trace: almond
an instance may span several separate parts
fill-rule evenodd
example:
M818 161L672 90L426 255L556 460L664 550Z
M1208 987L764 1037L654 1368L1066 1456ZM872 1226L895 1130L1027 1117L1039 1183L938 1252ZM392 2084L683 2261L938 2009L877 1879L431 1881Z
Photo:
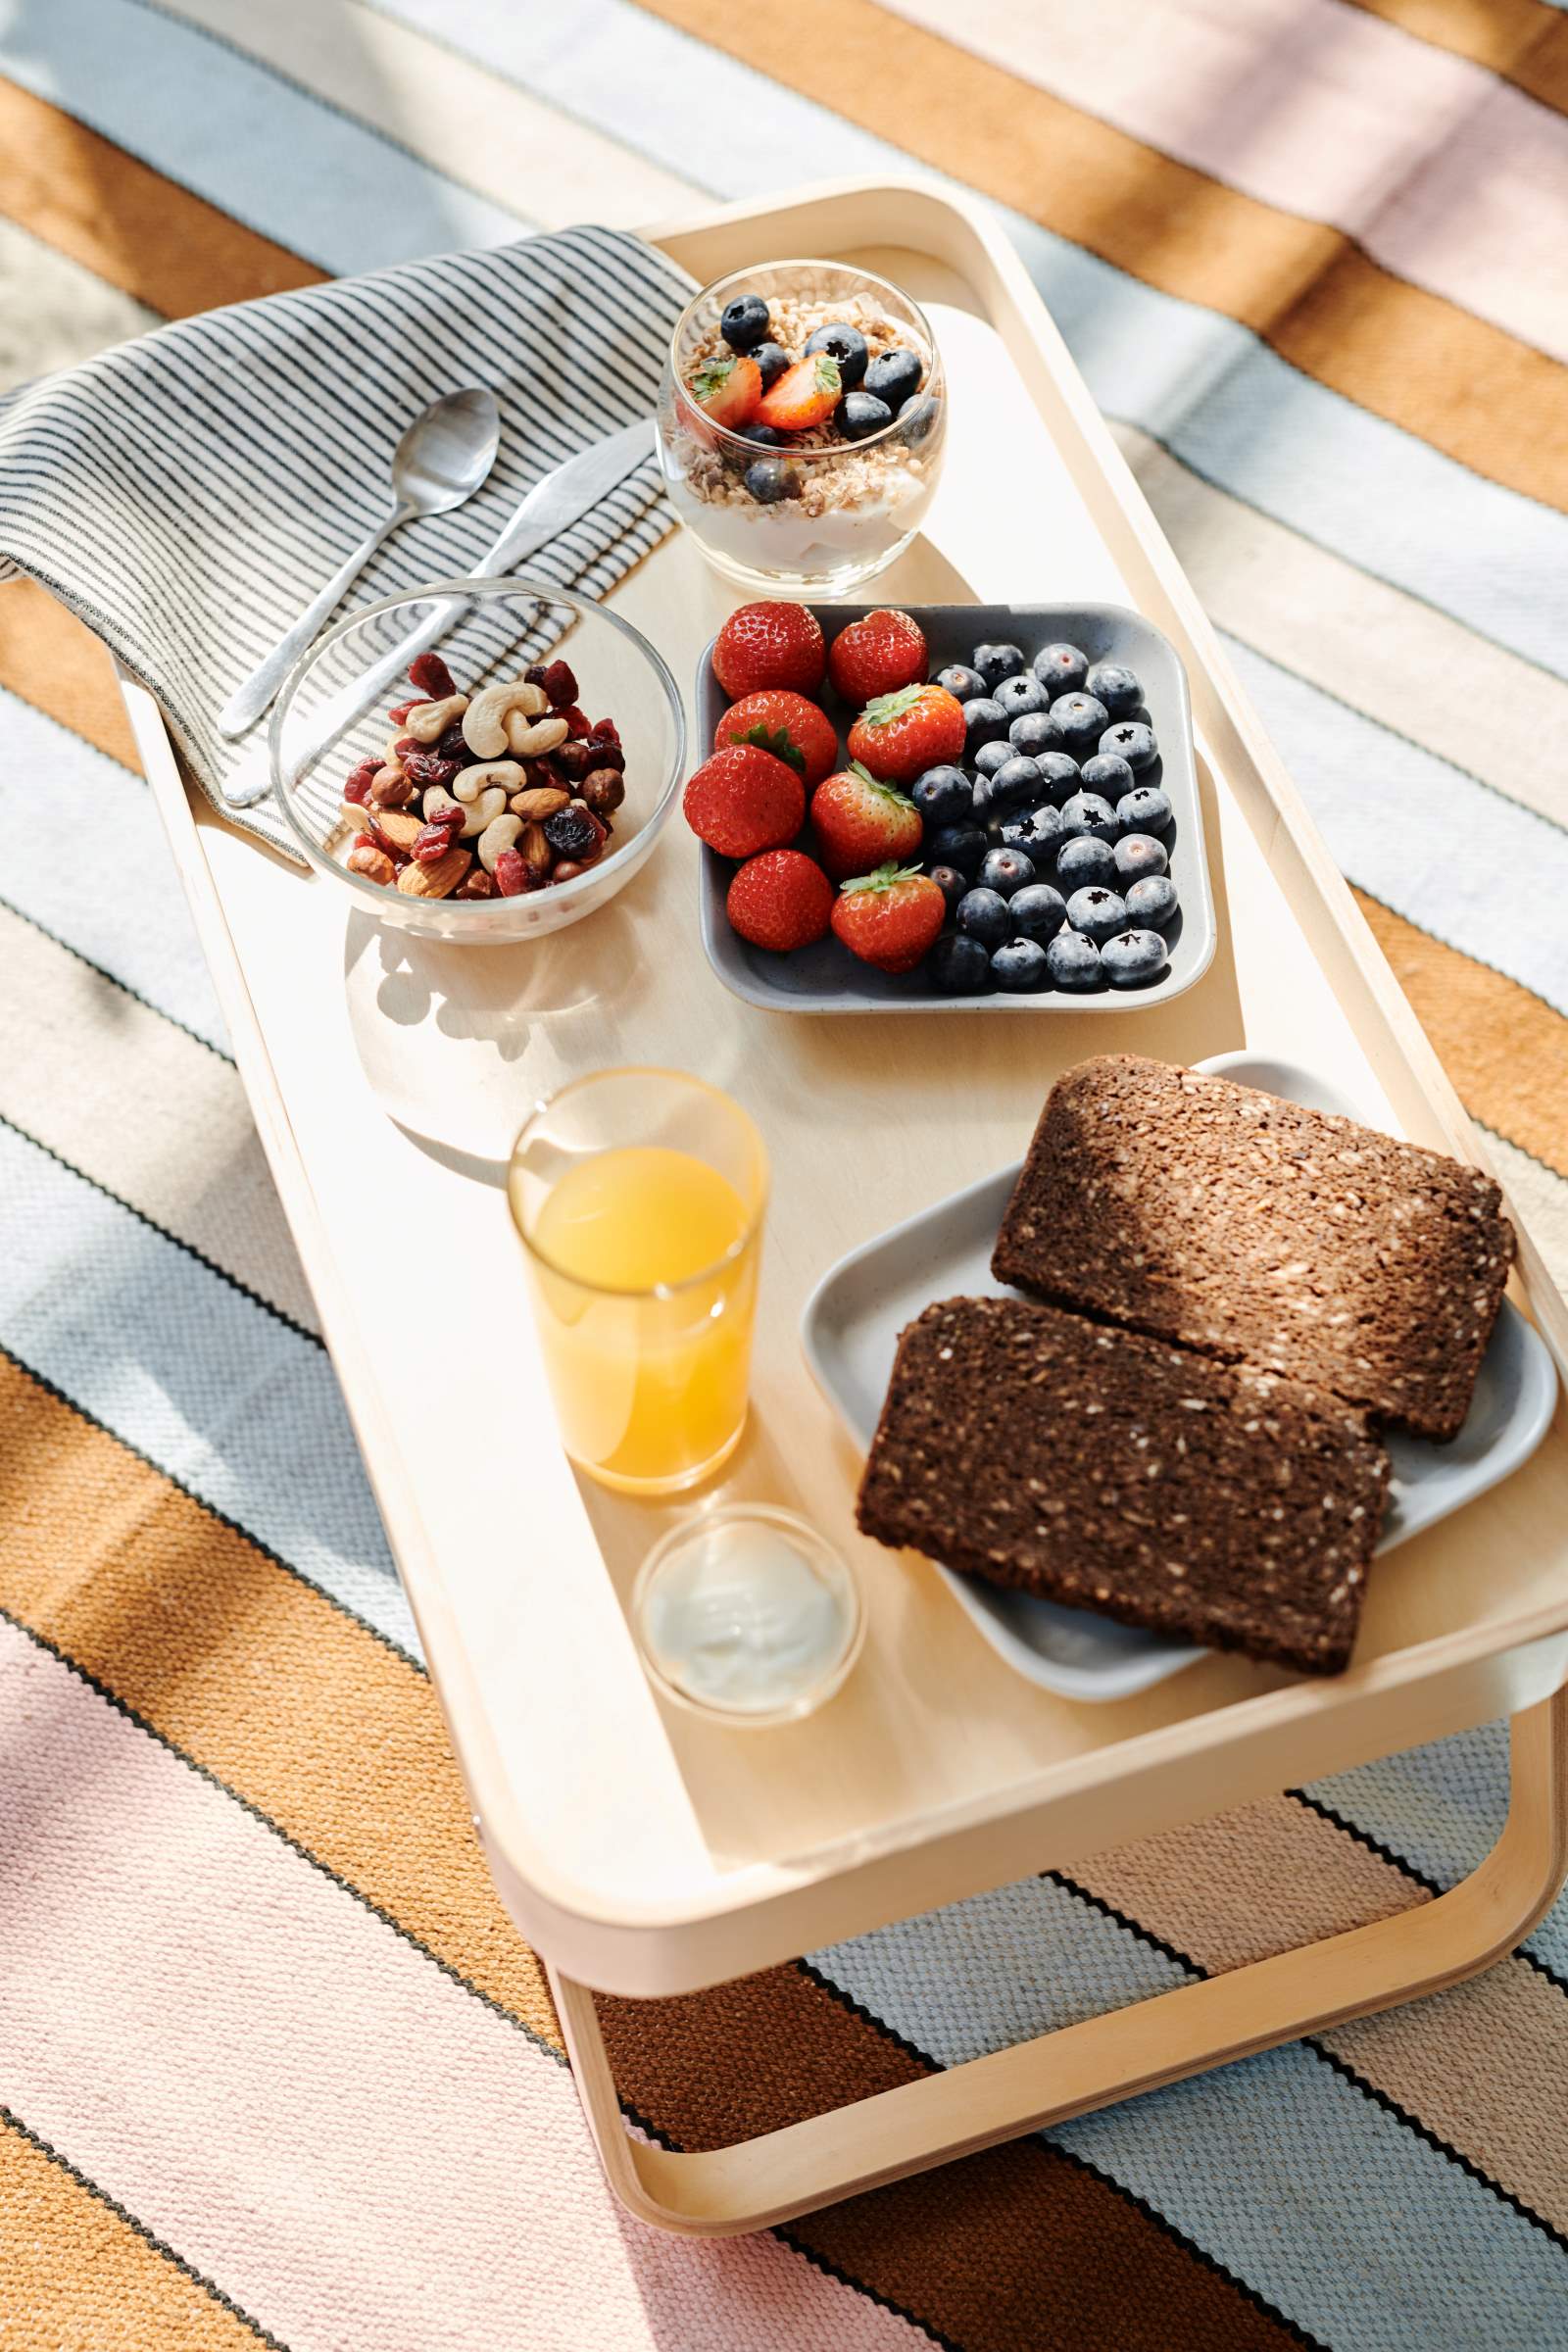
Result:
M553 862L554 854L539 822L529 822L514 846L530 871L539 873L548 872Z
M424 829L424 820L421 814L410 810L377 808L370 811L378 830L400 850L412 852L415 843Z
M470 852L454 849L432 863L424 865L413 860L399 872L396 887L404 895L439 900L449 895L463 880L472 862Z
M531 823L539 823L568 806L570 796L565 790L557 788L535 787L522 790L513 795L508 805L513 813Z

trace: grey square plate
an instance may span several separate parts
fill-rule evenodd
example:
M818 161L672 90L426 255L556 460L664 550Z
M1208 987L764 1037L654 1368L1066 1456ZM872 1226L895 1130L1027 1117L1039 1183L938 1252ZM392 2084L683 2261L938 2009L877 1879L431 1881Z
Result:
M802 1012L858 1013L888 1011L1095 1013L1161 1004L1191 988L1208 966L1216 945L1216 919L1206 861L1185 672L1172 645L1152 624L1133 611L1109 605L944 605L907 608L926 635L932 674L955 662L966 662L977 643L1017 642L1029 659L1048 642L1075 643L1093 661L1113 661L1133 669L1145 687L1147 710L1160 747L1161 760L1141 779L1163 787L1174 808L1169 865L1181 907L1167 937L1171 956L1162 977L1144 987L1074 995L1051 990L1028 996L949 997L936 990L920 969L906 975L884 974L858 961L833 937L784 956L754 948L730 929L724 900L735 863L705 848L701 862L701 926L704 948L714 969L735 995L765 1008ZM705 756L729 702L712 671L710 646L702 659L697 681L698 729ZM844 626L876 607L841 605L812 607L829 642ZM854 715L828 694L830 713L840 721L841 744Z
M846 1256L823 1277L803 1310L803 1341L812 1374L858 1443L869 1446L892 1370L899 1333L934 1299L952 1296L1009 1295L990 1274L990 1254L1021 1163L1013 1163L920 1213ZM1518 1469L1544 1439L1554 1409L1558 1383L1550 1354L1533 1327L1505 1299L1480 1371L1471 1410L1456 1441L1444 1446L1397 1435L1387 1440L1394 1475L1379 1548L1380 1556L1456 1510ZM1151 1687L1206 1653L1119 1623L944 1568L939 1571L986 1640L1015 1669L1042 1687L1077 1700L1113 1700ZM1315 1107L1366 1120L1366 1113L1313 1072L1251 1052L1217 1056L1196 1066Z

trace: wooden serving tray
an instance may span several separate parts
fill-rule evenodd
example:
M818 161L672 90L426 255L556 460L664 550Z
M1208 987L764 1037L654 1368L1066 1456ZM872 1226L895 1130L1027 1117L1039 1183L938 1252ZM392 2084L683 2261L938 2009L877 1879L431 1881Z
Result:
M952 1024L897 1015L847 1022L770 1014L737 1002L706 965L696 927L698 846L676 821L623 896L584 925L515 950L460 950L383 933L334 891L229 829L183 787L155 709L130 688L132 716L505 1899L563 1978L635 1995L678 1991L729 1977L1050 1864L1544 1699L1568 1679L1568 1452L1564 1419L1518 1476L1379 1565L1352 1671L1312 1685L1220 1656L1116 1705L1076 1707L1009 1672L924 1565L858 1543L851 1517L859 1457L811 1383L797 1338L801 1304L825 1267L867 1237L1018 1155L1055 1072L1088 1049L1091 1030L1069 1019ZM1092 1046L1194 1060L1250 1044L1332 1073L1415 1140L1480 1161L1476 1139L1010 247L981 213L923 187L847 184L651 232L698 279L792 253L846 257L894 278L932 312L951 374L955 426L930 534L878 586L884 602L1100 600L1138 607L1177 645L1191 688L1220 947L1207 973L1177 1002L1096 1018ZM684 1065L729 1089L760 1122L774 1164L750 1435L716 1491L793 1506L855 1553L869 1602L867 1650L845 1691L805 1725L740 1737L662 1709L638 1667L624 1610L637 1564L673 1513L579 1485L557 1443L501 1179L512 1136L536 1098L584 1068L623 1061ZM677 533L615 595L684 679L732 600ZM387 1261L386 1220L465 1237L450 1278L406 1280ZM1514 1295L1564 1361L1568 1320L1526 1235ZM708 2187L701 2228L731 2228L813 2199L799 2180L752 2199ZM444 1446L422 1446L437 1394L443 1425L492 1432L454 1476ZM1028 2099L941 2144L975 2144L1047 2110ZM582 2057L589 2014L575 1992L566 2019ZM1544 1772L1557 1750L1539 1727L1529 1752ZM1558 1847L1528 1860L1532 1889Z

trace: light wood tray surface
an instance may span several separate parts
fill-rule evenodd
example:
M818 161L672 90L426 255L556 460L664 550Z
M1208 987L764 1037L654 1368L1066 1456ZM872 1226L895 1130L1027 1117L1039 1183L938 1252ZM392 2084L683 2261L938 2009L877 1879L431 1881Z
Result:
M956 426L929 536L877 588L883 602L1105 600L1139 606L1176 642L1188 664L1221 946L1203 980L1169 1006L954 1024L908 1015L851 1022L764 1013L735 1001L706 964L696 929L696 845L676 819L650 864L610 907L575 929L515 950L463 952L381 932L331 889L228 829L182 786L153 706L129 688L133 717L502 1889L525 1933L569 1976L626 1993L668 1991L730 1976L1008 1877L1527 1704L1568 1678L1568 1447L1563 1421L1518 1477L1379 1566L1352 1672L1314 1686L1218 1656L1125 1703L1084 1708L1038 1690L998 1660L926 1566L858 1542L851 1518L859 1458L810 1381L797 1338L801 1303L827 1265L859 1242L1018 1154L1054 1074L1092 1050L1195 1059L1250 1044L1333 1072L1417 1141L1481 1157L1459 1106L1234 682L1190 592L1010 250L978 216L926 191L854 187L655 235L701 279L768 256L840 254L896 279L931 312L950 370ZM577 1482L557 1444L501 1179L512 1136L535 1099L584 1068L625 1061L683 1065L731 1091L760 1122L774 1165L750 1434L715 1494L772 1499L803 1512L854 1554L869 1597L869 1641L846 1691L804 1726L736 1736L660 1706L638 1667L623 1609L638 1563L673 1514ZM614 606L655 639L683 682L731 601L678 533L620 589ZM1568 1320L1528 1247L1515 1294L1563 1355ZM402 1235L462 1231L449 1274L416 1271ZM455 1424L488 1433L459 1472L430 1429Z

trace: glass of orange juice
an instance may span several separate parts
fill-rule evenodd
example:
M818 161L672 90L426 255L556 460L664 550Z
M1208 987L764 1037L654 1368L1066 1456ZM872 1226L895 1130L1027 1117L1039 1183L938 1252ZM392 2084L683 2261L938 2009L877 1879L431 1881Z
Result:
M764 1149L754 1122L725 1094L683 1072L622 1067L578 1078L539 1105L516 1137L508 1175L512 1213L526 1250L541 1339L565 1451L578 1466L611 1488L654 1496L697 1485L728 1458L744 1429L767 1169Z

